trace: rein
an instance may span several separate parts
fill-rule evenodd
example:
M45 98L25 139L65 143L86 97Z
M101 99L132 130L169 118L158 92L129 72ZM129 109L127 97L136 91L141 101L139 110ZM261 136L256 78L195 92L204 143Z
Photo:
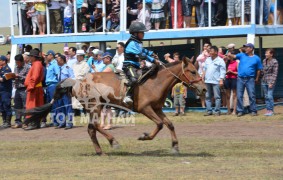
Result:
M196 80L191 81L185 73L184 68L184 63L182 60L182 72L181 77L182 75L184 76L186 80L188 80L189 83L185 82L186 81L181 80L181 78L175 74L166 67L163 62L160 61L160 64L171 74L176 78L185 84L189 85L187 86L192 86L192 84L197 82L201 81L201 78Z

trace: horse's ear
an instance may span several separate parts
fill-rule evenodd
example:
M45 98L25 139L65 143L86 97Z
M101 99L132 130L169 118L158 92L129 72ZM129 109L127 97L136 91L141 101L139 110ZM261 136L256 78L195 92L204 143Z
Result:
M188 60L188 59L185 55L182 59L183 62L185 66L187 66L189 61Z
M190 60L189 58L189 62L193 63L194 59L194 56L192 56Z

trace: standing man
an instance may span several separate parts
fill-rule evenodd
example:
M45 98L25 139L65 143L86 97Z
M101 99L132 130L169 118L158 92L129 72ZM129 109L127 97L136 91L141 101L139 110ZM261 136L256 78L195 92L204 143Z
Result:
M25 80L30 68L30 66L24 62L24 59L22 55L20 54L19 54L15 56L15 58L16 66L14 71L16 76L15 81L15 88L16 90L14 100L14 105L16 117L15 121L15 125L11 127L14 128L21 128L22 126L22 117L24 117L24 116L21 111L22 110L26 108L26 88L24 84Z
M77 58L76 53L77 49L74 47L70 47L69 50L69 55L68 53L69 57L69 58L67 62L67 65L72 68L74 63L78 62L77 61Z
M116 49L116 53L112 60L112 63L116 69L122 71L123 64L124 60L124 52L125 44L122 42L118 42L117 45Z
M203 74L202 78L206 85L207 89L206 96L205 94L207 111L205 115L205 116L209 116L213 114L212 111L212 104L211 100L212 98L212 94L214 94L215 104L215 115L219 116L220 114L221 98L220 89L223 85L223 80L225 76L226 72L226 66L224 60L218 56L218 47L214 46L212 46L209 51L210 55L206 60L203 67Z
M238 59L240 62L238 66L238 70L237 89L237 116L239 117L243 115L243 109L244 111L243 102L243 96L245 88L246 88L248 93L250 104L250 109L252 117L257 115L256 102L255 83L259 82L260 71L263 69L262 64L260 58L256 55L254 53L254 45L251 43L249 43L244 45L243 46L245 50L245 53L239 53L236 55L228 54L230 57Z
M56 88L57 82L58 84L58 79L59 67L55 58L55 54L54 51L50 50L46 53L46 71L47 69L45 83L47 87L46 91L47 101L48 102L50 102L52 99ZM55 102L52 107L51 114L51 120L54 126L58 126L58 122L57 124L55 117L56 117L56 111L57 103ZM42 128L46 127L46 122L42 122L41 127Z
M85 53L84 50L77 50L76 55L77 53L77 62L73 64L73 67L72 67L74 74L74 76L76 80L80 80L84 79L86 74L89 72L90 68L86 62L84 61L84 57Z
M3 124L1 127L3 128L7 128L11 127L11 121L12 115L11 104L12 86L12 79L8 80L7 81L4 75L6 74L4 73L11 73L11 69L10 68L7 64L7 59L5 56L1 55L0 58L0 100L0 110L2 114Z
M41 57L39 55L39 51L35 49L34 49L32 50L31 50L29 55L30 57L30 61L32 65L26 77L24 84L26 87L27 96L26 99L26 110L41 106L44 104L44 94L42 84L42 82L44 78L44 69L41 61ZM40 123L32 122L24 129L27 130L31 130L35 129L40 128Z
M50 32L53 34L57 34L62 33L62 19L60 9L61 7L59 1L48 0L51 1L51 2L47 4L49 10L50 24Z
M57 121L59 124L60 125L56 128L58 129L66 127L65 128L65 130L70 129L73 127L72 119L73 117L73 110L71 105L72 103L71 96L70 98L69 94L64 94L62 98L58 100L57 105L58 103L58 112L63 113L65 118L64 119L60 119ZM59 82L65 79L70 78L74 78L73 72L70 67L67 66L66 61L66 57L63 55L59 55L57 59L58 64L59 68L58 78Z

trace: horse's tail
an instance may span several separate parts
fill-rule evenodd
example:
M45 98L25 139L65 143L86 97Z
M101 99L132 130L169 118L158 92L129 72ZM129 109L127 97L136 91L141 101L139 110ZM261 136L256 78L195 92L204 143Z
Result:
M24 123L27 124L28 124L31 122L40 122L42 118L46 117L51 110L52 106L56 100L57 100L63 97L63 95L68 94L66 95L72 96L72 87L74 86L75 82L75 80L69 78L62 81L57 85L54 93L53 98L49 103L45 104L42 106L31 109L25 111L24 114L28 116L28 118L26 118Z

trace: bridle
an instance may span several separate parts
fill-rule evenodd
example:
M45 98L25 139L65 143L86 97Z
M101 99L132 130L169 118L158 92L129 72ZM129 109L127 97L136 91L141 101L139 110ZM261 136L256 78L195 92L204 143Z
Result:
M165 66L163 62L160 61L160 64L171 74L176 78L185 84L190 87L192 87L192 84L195 83L196 83L202 80L201 78L191 81L187 75L185 74L184 67L184 63L182 60L182 66L181 64L182 68L182 72L181 76L178 76L171 71ZM188 83L184 81L179 77L184 76L185 78L188 82Z

